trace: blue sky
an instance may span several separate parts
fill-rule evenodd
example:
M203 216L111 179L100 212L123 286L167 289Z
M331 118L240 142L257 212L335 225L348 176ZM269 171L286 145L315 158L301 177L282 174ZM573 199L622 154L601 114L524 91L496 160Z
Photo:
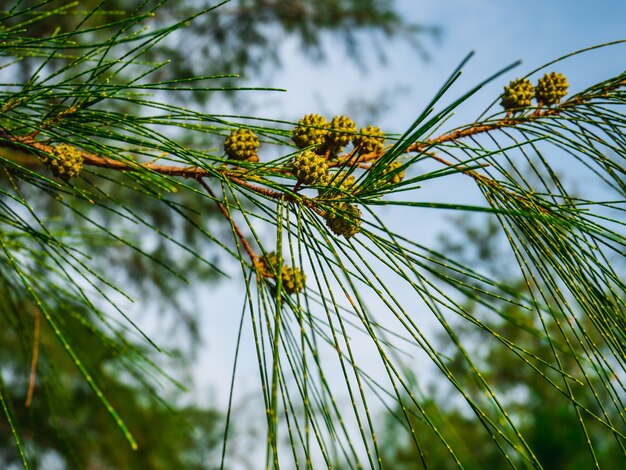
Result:
M287 88L287 93L256 96L257 113L270 118L296 120L308 112L322 112L330 115L344 112L350 101L360 97L370 99L392 89L388 108L378 123L386 132L402 132L414 119L464 56L472 49L476 54L450 95L455 97L501 68L519 59L523 61L522 65L483 89L461 107L449 126L470 122L498 97L503 85L549 61L576 50L605 42L626 38L626 1L531 0L527 1L481 0L421 1L403 0L398 2L400 11L411 21L441 27L441 39L421 38L431 57L425 62L416 51L403 42L391 41L384 47L389 60L385 65L371 59L366 74L345 57L344 48L329 42L331 52L325 65L314 64L301 54L295 41L286 41L283 51L283 71L271 75L271 81L253 81L254 85ZM206 399L206 390L212 390L210 401L224 404L234 349L234 336L241 306L241 288L237 281L222 283L201 294L220 308L208 309L204 323L207 345L200 354L197 377L199 398ZM567 74L573 93L626 69L626 45L620 45L583 55L555 65L554 69ZM444 215L431 213L422 221L423 225L417 235L422 243L432 244L438 232L446 226ZM242 364L240 392L249 391L257 386L255 358L251 354ZM462 191L471 189L461 187L451 194L449 188L433 188L430 197L464 197ZM389 215L399 220L416 220L399 209L392 209ZM407 232L414 228L406 225Z

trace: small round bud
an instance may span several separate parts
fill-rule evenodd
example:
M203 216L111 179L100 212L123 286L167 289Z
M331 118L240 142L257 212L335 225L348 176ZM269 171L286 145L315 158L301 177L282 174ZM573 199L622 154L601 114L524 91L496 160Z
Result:
M355 147L359 147L363 153L372 153L380 151L384 148L385 136L378 126L370 125L361 129L359 133L353 136L352 141Z
M547 106L558 104L561 99L566 96L569 85L565 76L560 73L552 72L553 73L545 74L542 78L538 80L538 83L535 89L535 96L539 104Z
M259 148L259 141L256 135L249 129L234 129L225 140L224 145L224 149L229 158L240 161L258 162L258 157L257 153Z
M77 177L80 173L82 169L84 160L81 151L75 147L67 144L60 144L53 147L51 152L53 156L44 156L43 161L54 176L64 179L66 181L73 177Z
M326 211L325 215L326 223L330 230L337 235L349 238L355 235L360 231L361 222L361 212L357 206L348 203L340 202L333 206L334 211Z
M320 149L325 144L328 133L328 123L325 118L317 114L308 114L302 118L292 132L292 139L298 148L314 147Z
M306 278L305 274L298 268L285 265L282 267L281 274L282 289L289 295L293 294L297 294L303 290L305 286Z
M356 133L356 124L349 118L345 116L335 116L332 120L329 127L329 133L327 139L327 144L333 152L337 152L341 150L341 148L349 144L355 135Z
M515 109L529 107L535 92L532 83L527 79L517 79L510 82L508 86L505 86L503 94L501 96L501 104L506 111Z
M310 185L322 182L325 180L328 172L328 167L324 157L310 150L305 150L297 154L296 154L292 163L292 173L297 178L300 183Z

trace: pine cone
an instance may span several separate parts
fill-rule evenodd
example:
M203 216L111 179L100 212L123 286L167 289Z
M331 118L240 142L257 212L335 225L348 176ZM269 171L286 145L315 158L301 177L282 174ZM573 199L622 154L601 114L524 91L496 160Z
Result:
M67 144L60 144L53 147L51 152L53 156L46 156L43 158L43 162L53 174L55 176L61 178L66 181L73 177L77 177L80 173L82 169L84 160L81 151L75 147Z
M295 155L292 165L292 173L297 178L300 183L308 185L316 184L325 180L328 172L328 168L324 156L318 154L310 150L305 150Z
M292 139L298 148L316 147L314 148L321 153L323 147L326 142L326 140L328 133L328 123L325 118L317 114L308 114L302 118L294 129L292 135Z
M566 77L560 73L552 72L553 73L545 74L542 78L538 80L538 83L535 89L535 96L539 104L547 106L558 104L561 99L567 94L568 84Z
M368 127L362 128L359 133L353 136L352 141L355 147L360 147L361 151L365 153L371 153L380 151L384 148L385 136L378 126L369 125Z
M299 268L283 265L280 269L280 276L283 290L290 295L302 291L305 286L306 276ZM266 256L259 258L254 262L259 275L266 278L275 278L281 264L282 260L275 252L271 252Z
M281 274L282 288L288 295L299 293L304 289L306 280L306 276L299 268L287 266L286 265L282 267Z
M349 118L345 116L335 116L332 120L329 127L329 133L327 139L327 145L331 150L333 152L338 152L345 146L349 144L356 134L356 124Z
M274 278L279 265L281 263L281 259L279 257L275 252L271 252L264 256L256 259L254 264L260 276L267 278Z
M507 111L515 109L528 107L531 105L531 101L534 96L535 92L533 85L528 79L517 79L510 82L508 86L505 86L503 94L501 96L501 104Z
M258 157L259 141L255 134L250 129L234 129L224 143L224 149L229 158L240 161L258 162Z
M352 237L360 231L361 222L361 212L356 205L349 204L349 203L340 202L334 205L334 211L326 211L325 215L326 223L330 230L337 235L344 236L346 239Z

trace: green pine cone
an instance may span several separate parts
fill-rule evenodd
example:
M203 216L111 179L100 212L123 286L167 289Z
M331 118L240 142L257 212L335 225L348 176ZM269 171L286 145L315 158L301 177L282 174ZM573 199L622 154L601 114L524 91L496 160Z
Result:
M75 147L67 144L60 144L53 147L51 152L53 156L44 156L43 161L54 176L61 178L67 181L68 180L79 175L82 169L84 160L81 151Z
M501 96L501 104L506 111L515 109L528 107L531 105L531 101L535 94L534 88L531 82L527 79L517 79L510 82L508 86L505 86L503 94Z
M324 117L317 114L308 114L302 118L292 132L292 139L298 148L315 147L319 152L326 142L326 140L328 133L328 123Z
M329 127L329 133L327 139L327 144L333 152L338 152L345 146L349 144L356 134L356 124L349 118L345 116L335 116L332 120Z
M240 161L258 162L258 157L259 141L256 135L249 129L234 129L225 140L224 145L224 149L229 158Z
M328 167L324 157L310 150L305 150L297 154L296 154L292 163L292 172L299 182L303 184L310 185L323 182L326 178L328 173Z
M355 235L360 231L362 213L357 206L344 202L340 202L334 205L334 211L326 211L325 215L326 223L330 230L337 235L349 238Z
M372 153L380 151L384 148L385 136L378 126L369 125L366 127L361 129L359 133L353 136L352 141L355 147L359 147L364 153Z
M300 293L305 287L306 278L305 274L300 269L296 267L292 267L285 265L282 267L281 274L282 288L288 295Z
M568 88L568 82L565 76L560 73L553 72L545 75L539 80L535 90L535 96L539 105L549 106L558 104L562 98L566 96Z

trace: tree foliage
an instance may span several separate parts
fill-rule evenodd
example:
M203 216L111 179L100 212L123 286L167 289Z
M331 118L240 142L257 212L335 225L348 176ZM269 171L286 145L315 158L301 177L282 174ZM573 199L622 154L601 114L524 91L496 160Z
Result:
M554 344L563 353L560 370L521 367L516 352L500 341L493 341L488 332L472 325L458 323L456 327L459 336L469 340L469 354L479 362L482 376L502 398L506 408L543 468L590 468L594 466L593 457L588 451L587 440L591 440L597 460L603 468L619 467L623 461L623 439L614 437L612 430L597 420L591 420L582 427L574 407L554 384L563 372L574 378L578 372L576 356L582 357L586 353L571 333L564 337L555 318L548 317L543 326L518 305L503 303L500 317L494 317L482 308L479 302L467 302L466 308L526 355L538 358L551 357L550 342L545 340L544 326L550 337L560 339ZM436 422L441 433L446 437L465 468L499 468L505 465L504 457L490 443L488 434L470 410L454 399L454 390L447 384L438 383L420 398L420 407ZM494 221L463 219L453 221L460 236L443 238L441 249L448 253L456 253L466 266L480 267L500 279L507 279L515 270L498 226ZM397 417L400 410L396 409L386 417L384 462L395 468L416 469L420 451L411 440L411 434ZM599 375L589 375L588 384L572 383L579 405L591 414L620 421L619 410L602 405L612 400ZM457 468L454 461L440 439L420 416L414 408L410 421L424 452L426 465L430 468ZM448 357L446 363L465 391L478 392L476 382L462 355L447 336L442 335L438 342L439 350ZM528 294L524 280L509 279L509 285L519 287L518 297ZM577 319L586 332L593 334L594 329L587 317L578 314ZM522 466L522 462L512 456L514 465ZM602 344L598 337L593 337L594 344Z
M105 14L97 6L60 28L32 33L34 25L64 12L64 3L22 1L3 13L0 46L3 71L30 62L24 83L5 83L0 91L0 137L3 180L0 210L0 277L3 288L3 336L21 352L11 371L2 370L2 405L6 426L26 467L47 447L25 431L16 400L26 389L25 366L30 363L43 390L29 408L33 420L63 432L60 407L88 389L133 449L159 445L159 465L192 466L186 454L169 455L161 436L152 437L140 417L150 415L161 370L143 352L156 347L134 324L123 307L136 285L125 281L149 272L150 280L199 278L196 267L241 283L244 296L241 325L255 339L248 345L256 354L266 438L266 467L307 467L343 463L349 467L382 466L380 426L373 418L379 403L398 410L425 466L424 435L412 424L415 417L439 439L453 463L462 464L462 443L446 434L434 410L415 393L421 380L412 369L412 356L428 357L466 411L473 413L492 454L514 466L543 466L542 448L506 394L497 359L471 350L475 335L465 332L467 326L505 349L527 385L539 380L573 412L582 435L603 426L624 455L625 286L615 266L623 261L624 127L625 75L620 75L564 97L544 83L557 62L527 75L544 81L535 105L493 109L458 129L446 129L446 120L487 83L511 72L509 66L465 92L456 93L462 62L404 135L386 134L380 147L371 123L354 123L340 115L314 126L268 118L215 115L165 98L171 93L219 93L226 89L221 75L168 78L156 47L185 29L235 16L227 34L238 31L253 14L267 14L308 41L307 30L347 24L361 12L348 2L296 2L230 2L174 20L151 2L142 2L129 15ZM517 267L513 282L484 272L401 233L387 214L395 205L419 213L435 210L485 214L498 224ZM451 184L467 178L482 196L483 203L443 203L424 200L422 186ZM593 182L574 196L554 168L562 158ZM372 2L369 12L395 32L402 24L385 3ZM237 154L243 128L256 133L261 145L257 154ZM212 417L188 408L188 420L205 419L202 439L209 451L214 443ZM312 146L294 145L293 132L301 126L321 138ZM130 412L116 395L138 385L145 387ZM221 466L229 458L232 406L226 412ZM97 425L98 460L109 455L109 432ZM585 439L589 461L599 466L604 444ZM450 339L449 348L442 351L431 338L439 331ZM289 24L294 7L306 13L309 22ZM249 64L255 49L250 38L240 61ZM133 465L135 457L128 453L108 465ZM72 366L81 373L82 383L62 371ZM234 142L230 159L222 146L227 137ZM229 238L215 225L216 216L224 220ZM77 433L86 433L79 416L74 416ZM526 348L527 334L543 347ZM73 443L71 434L49 448ZM231 263L215 264L215 250ZM197 445L192 432L179 441ZM66 459L86 460L68 450ZM581 52L567 60L585 60Z

